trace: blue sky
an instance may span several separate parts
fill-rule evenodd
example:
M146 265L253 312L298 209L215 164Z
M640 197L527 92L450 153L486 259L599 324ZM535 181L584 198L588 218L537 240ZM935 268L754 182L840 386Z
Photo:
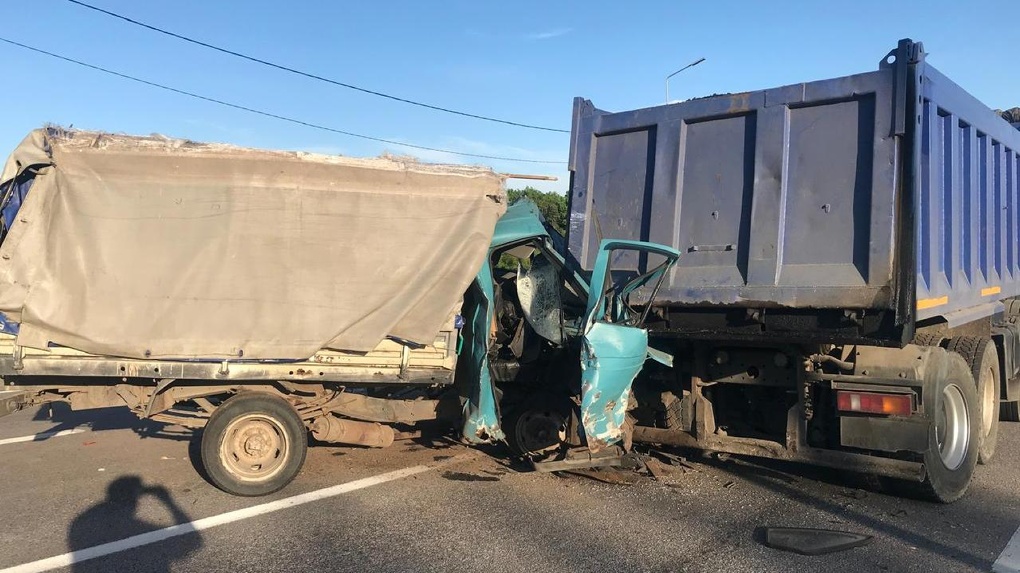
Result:
M602 109L624 110L662 103L664 76L700 56L708 59L671 80L671 97L682 99L715 93L745 91L872 70L902 36L924 41L930 62L991 107L1020 106L1020 33L1015 0L960 2L582 2L390 1L386 2L145 0L87 0L97 6L201 40L363 87L474 113L569 129L573 96L586 96ZM382 138L484 154L566 161L569 135L527 130L438 113L301 78L156 34L60 0L36 0L6 13L8 24L0 36L153 81L283 115ZM0 61L9 80L0 95L4 117L0 125L0 149L5 155L30 130L48 122L84 128L143 134L153 133L249 146L370 156L385 152L416 155L430 161L486 163L501 171L557 175L561 181L539 185L547 190L565 190L567 183L565 166L480 161L353 139L178 96L0 44Z

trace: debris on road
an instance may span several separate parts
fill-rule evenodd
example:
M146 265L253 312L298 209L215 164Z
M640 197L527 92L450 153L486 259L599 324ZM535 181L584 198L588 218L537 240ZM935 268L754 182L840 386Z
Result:
M563 471L558 473L583 477L604 483L615 485L634 485L641 479L639 475L632 471L622 470L623 471L610 468L583 468Z
M843 531L808 528L765 527L764 532L764 544L769 547L780 550L794 552L802 555L815 556L841 551L864 545L871 541L872 536Z
M650 458L645 461L645 467L651 476L658 481L660 481L677 472L683 472L684 470L679 468L675 468L667 465L654 458Z
M483 481L490 482L499 481L500 477L490 476L482 476L475 474L460 472L446 471L441 475L445 479L456 481L470 481L479 482Z
M668 464L679 467L684 469L685 474L687 470L693 471L697 471L695 467L687 461L684 457L657 449L653 448L647 448L646 450L649 455L654 456Z

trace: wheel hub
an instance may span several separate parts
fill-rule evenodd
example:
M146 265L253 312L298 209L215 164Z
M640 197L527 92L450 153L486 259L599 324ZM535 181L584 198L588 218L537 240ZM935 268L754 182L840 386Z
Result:
M268 441L266 436L259 434L247 437L244 443L244 450L249 456L258 457L262 455L268 448Z
M565 437L563 428L564 422L563 417L553 411L537 410L531 410L521 415L514 429L515 438L522 451L529 454L538 454L556 448Z
M240 479L256 481L270 478L282 469L289 454L289 448L284 431L277 421L265 416L254 414L239 418L227 427L221 455L225 467Z
M935 426L936 440L941 461L949 470L955 470L962 465L967 454L970 431L970 422L966 407L966 402L959 387L954 384L949 384L943 389L942 404L936 417Z

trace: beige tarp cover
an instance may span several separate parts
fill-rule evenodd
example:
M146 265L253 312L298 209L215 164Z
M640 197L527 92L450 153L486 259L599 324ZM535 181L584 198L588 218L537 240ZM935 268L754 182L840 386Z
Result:
M128 357L304 359L323 347L368 352L388 335L430 344L481 266L496 223L506 207L501 177L486 168L429 165L394 158L362 159L257 150L152 137L145 138L51 129L32 132L5 165L3 181L32 164L51 163L40 171L0 251L0 311L21 324L19 344L44 348L50 342L92 353Z

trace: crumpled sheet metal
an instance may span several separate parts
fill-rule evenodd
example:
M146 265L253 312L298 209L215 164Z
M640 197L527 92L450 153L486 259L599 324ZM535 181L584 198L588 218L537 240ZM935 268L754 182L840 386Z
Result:
M462 435L468 442L479 444L501 440L506 437L500 425L500 416L496 392L489 369L488 348L493 317L491 310L494 298L494 286L490 263L485 261L474 282L465 294L464 301L465 324L462 333L464 344L458 361L455 379L466 399L463 405L463 422Z
M582 371L582 396L581 407L582 425L590 450L596 452L607 446L617 442L621 439L633 383L647 356L647 332L643 329L623 327L606 323L593 323L584 336L581 359Z

